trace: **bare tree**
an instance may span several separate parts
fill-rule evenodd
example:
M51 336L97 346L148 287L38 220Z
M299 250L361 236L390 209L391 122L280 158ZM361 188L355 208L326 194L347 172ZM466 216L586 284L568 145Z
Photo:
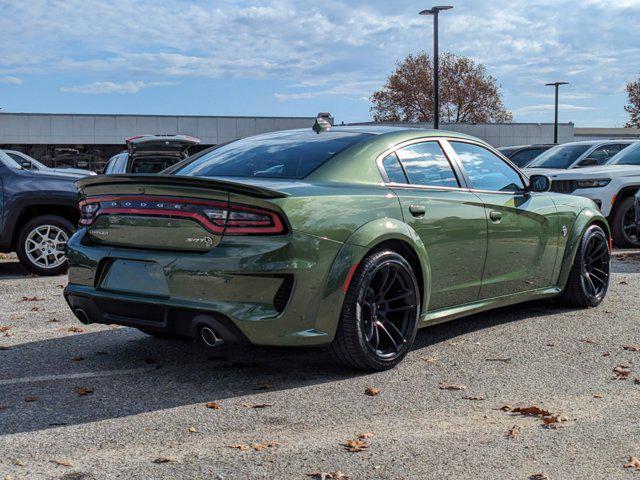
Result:
M640 78L634 82L629 82L626 87L628 95L628 104L624 107L626 112L630 114L630 121L624 126L631 127L640 128Z
M441 121L466 123L479 122L508 122L512 120L512 114L504 107L500 87L494 77L487 74L485 67L469 58L447 53L440 56L440 107ZM371 110L375 121L433 122L433 58L424 52L417 55L409 55L402 62L398 62L396 70L390 75L384 87L371 96L372 105Z

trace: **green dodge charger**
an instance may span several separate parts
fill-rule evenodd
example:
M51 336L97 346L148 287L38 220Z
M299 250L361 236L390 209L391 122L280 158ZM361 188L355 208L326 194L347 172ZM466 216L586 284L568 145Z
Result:
M360 369L379 370L394 367L410 351L418 328L497 307L548 297L560 297L576 307L595 307L603 300L609 283L610 233L605 219L590 199L548 192L550 180L540 174L529 178L493 148L473 137L450 132L376 126L321 128L270 133L230 142L190 157L158 175L121 175L89 177L78 181L82 228L68 241L69 281L64 297L81 323L124 324L155 336L200 339L211 347L226 342L246 342L258 345L301 346L325 345L340 363Z

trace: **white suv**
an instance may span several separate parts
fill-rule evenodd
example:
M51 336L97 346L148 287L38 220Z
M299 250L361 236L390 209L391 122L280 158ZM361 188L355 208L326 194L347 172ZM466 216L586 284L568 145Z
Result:
M552 169L530 168L523 169L528 175L537 174L547 175L552 181L551 190L556 192L582 196L592 199L601 211L608 219L615 244L620 247L640 247L640 236L635 220L634 196L640 189L640 142L636 142L611 158L605 165L581 168L566 169Z

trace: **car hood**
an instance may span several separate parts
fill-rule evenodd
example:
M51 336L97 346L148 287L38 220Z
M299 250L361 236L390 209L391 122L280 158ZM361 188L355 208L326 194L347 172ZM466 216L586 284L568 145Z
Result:
M536 174L540 174L545 175L552 179L581 179L607 177L615 177L640 176L640 166L628 165L604 165L599 166L569 169L551 169L525 168L524 172L529 176Z

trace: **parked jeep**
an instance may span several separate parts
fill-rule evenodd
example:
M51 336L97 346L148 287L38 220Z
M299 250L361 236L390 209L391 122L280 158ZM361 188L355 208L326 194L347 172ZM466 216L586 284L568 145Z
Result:
M32 272L41 275L56 275L64 273L67 269L66 252L66 243L74 232L79 218L77 194L74 182L86 175L75 173L69 173L53 170L36 170L25 167L0 150L0 252L16 252L21 263Z

